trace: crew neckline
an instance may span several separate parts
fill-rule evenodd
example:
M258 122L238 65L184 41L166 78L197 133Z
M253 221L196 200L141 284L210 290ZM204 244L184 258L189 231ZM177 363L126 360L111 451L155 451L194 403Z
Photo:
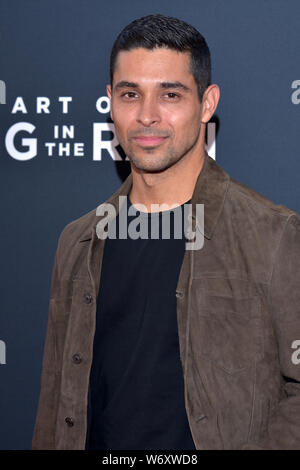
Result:
M136 208L136 214L131 216L133 217L139 214L139 215L146 216L150 216L156 214L162 214L167 213L172 211L177 210L182 207L186 204L191 202L191 199L188 200L180 205L164 211L148 212L141 211ZM128 194L128 204L129 208L131 206L135 207L132 203L130 198Z

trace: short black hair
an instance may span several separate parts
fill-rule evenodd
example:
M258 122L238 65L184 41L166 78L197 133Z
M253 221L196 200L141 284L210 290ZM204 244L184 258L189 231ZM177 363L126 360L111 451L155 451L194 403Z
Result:
M140 47L152 50L156 48L164 47L175 50L179 52L190 52L191 56L191 70L197 85L198 92L200 103L202 100L203 94L206 89L211 83L211 61L209 48L204 37L192 26L186 22L173 17L166 16L159 14L155 14L142 17L133 21L122 30L116 39L113 45L110 58L110 80L112 86L113 80L113 75L117 56L120 51L128 51Z

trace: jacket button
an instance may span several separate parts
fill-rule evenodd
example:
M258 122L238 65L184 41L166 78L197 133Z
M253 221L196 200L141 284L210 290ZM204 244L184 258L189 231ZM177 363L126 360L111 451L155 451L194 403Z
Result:
M76 355L75 353L72 357L73 362L76 364L80 364L82 361L82 359L80 355L76 353Z
M184 293L180 291L176 291L176 297L181 298L182 298L184 294L182 294Z
M74 426L74 422L72 417L66 417L65 420L66 424L70 427Z
M87 304L90 304L92 302L92 298L91 294L87 293L84 294L84 299Z

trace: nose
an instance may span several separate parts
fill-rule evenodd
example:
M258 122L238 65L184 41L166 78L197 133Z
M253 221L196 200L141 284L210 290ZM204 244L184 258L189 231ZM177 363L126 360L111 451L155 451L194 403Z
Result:
M160 122L160 115L158 105L155 98L147 97L145 97L141 103L137 117L137 121L141 124L146 127L149 127L155 124Z

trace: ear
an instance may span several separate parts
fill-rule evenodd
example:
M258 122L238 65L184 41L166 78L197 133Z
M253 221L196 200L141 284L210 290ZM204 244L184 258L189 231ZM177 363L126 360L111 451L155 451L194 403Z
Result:
M219 101L220 95L220 88L215 84L211 84L205 91L202 98L202 111L201 122L206 123L210 120L214 113L217 107Z
M107 95L110 100L110 115L112 120L113 120L113 116L111 104L112 96L112 91L111 86L109 83L106 87Z

